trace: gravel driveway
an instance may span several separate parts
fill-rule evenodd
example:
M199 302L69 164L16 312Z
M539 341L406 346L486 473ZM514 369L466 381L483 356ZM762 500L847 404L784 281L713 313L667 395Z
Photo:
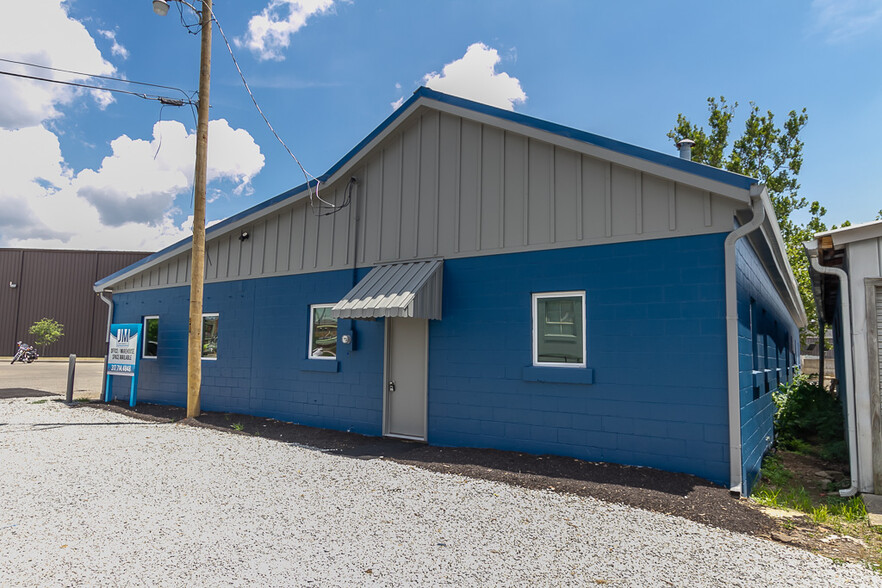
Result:
M594 500L432 472L387 461L351 459L284 443L183 425L150 423L108 412L67 407L56 401L0 400L0 586L104 585L218 586L456 585L767 586L882 586L882 578L861 567L839 564L797 549L667 516Z

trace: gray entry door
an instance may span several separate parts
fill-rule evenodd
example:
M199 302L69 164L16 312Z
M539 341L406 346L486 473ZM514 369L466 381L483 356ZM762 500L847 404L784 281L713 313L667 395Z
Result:
M385 416L385 435L426 441L428 319L388 318L387 323L386 341Z

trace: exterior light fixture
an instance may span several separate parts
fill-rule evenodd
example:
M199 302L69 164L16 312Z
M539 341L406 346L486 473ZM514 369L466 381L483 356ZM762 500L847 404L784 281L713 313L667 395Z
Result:
M166 16L169 10L169 3L165 0L153 0L153 9L155 13L160 16Z
M11 288L15 288L19 285L13 281L10 281L9 283L9 287Z
M239 237L239 240L242 241L249 239L250 235L248 231L242 231Z

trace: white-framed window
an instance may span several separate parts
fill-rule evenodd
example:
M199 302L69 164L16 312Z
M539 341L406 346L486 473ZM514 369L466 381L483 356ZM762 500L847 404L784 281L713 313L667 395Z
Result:
M216 360L218 352L218 337L219 313L204 313L202 316L202 350L201 355L203 360Z
M335 359L337 344L337 319L331 316L331 310L335 304L315 304L310 306L308 357L312 359Z
M158 354L158 344L159 316L147 316L143 317L142 338L142 358L156 358Z
M533 366L586 367L585 302L585 291L569 291L565 292L533 293L532 298Z

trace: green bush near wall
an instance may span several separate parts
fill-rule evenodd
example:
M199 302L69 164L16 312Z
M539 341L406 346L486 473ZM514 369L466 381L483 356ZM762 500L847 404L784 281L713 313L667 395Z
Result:
M798 374L791 383L780 386L774 394L774 399L776 406L775 427L778 446L783 449L805 453L813 453L824 459L842 462L848 462L848 453L845 437L844 415L840 398L816 383L810 382L805 374Z

